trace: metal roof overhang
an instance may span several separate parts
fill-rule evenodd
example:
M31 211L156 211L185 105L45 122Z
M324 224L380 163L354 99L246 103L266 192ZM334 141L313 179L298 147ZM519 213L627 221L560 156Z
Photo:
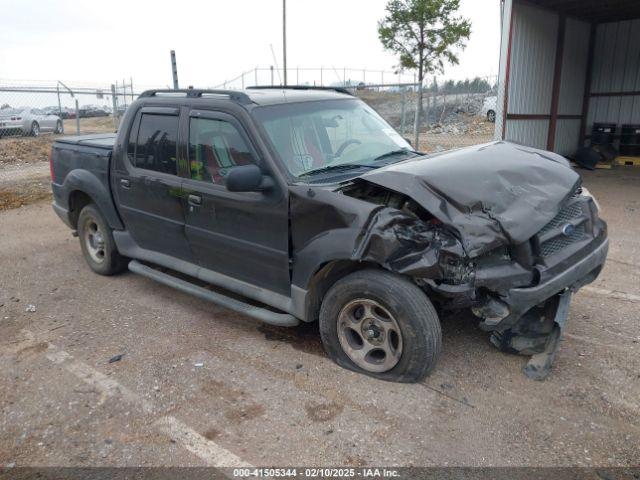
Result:
M568 16L577 18L594 23L601 23L628 20L640 18L640 1L636 0L528 0L528 3L537 5L546 9L552 10Z

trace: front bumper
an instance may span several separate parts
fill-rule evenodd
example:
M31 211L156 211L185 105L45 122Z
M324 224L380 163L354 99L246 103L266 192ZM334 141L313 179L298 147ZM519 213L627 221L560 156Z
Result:
M599 274L606 260L609 245L608 238L604 237L598 245L586 255L569 267L546 281L532 287L507 289L505 295L500 295L499 301L504 303L508 308L509 313L501 318L487 318L480 324L483 329L491 331L503 331L514 325L522 315L535 306L544 302L555 295L567 290L575 292L583 286L593 281Z

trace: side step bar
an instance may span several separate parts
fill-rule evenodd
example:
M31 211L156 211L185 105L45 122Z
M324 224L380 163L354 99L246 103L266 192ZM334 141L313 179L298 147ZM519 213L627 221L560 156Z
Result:
M142 264L136 260L132 260L128 265L129 270L163 284L177 289L181 291L212 302L229 309L246 315L266 323L278 326L295 326L299 324L299 320L290 314L273 312L267 309L248 304L220 293L214 292L168 274L162 272Z

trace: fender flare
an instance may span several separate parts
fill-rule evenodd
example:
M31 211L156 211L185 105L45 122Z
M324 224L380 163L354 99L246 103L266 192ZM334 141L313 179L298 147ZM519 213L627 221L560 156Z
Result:
M90 197L98 207L111 228L119 230L124 229L124 226L115 207L109 186L105 186L96 175L87 170L81 169L75 169L67 174L62 187L66 193L67 206L71 193L75 191L81 191Z

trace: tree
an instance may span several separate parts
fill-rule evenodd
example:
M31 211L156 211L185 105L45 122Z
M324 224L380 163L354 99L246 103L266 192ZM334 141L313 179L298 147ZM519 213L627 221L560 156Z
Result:
M471 25L469 20L457 15L461 0L389 0L386 6L386 16L378 23L378 34L383 47L399 55L399 63L401 68L417 70L418 78L418 106L416 110L415 133L415 148L418 148L420 115L423 106L422 89L424 79L428 74L443 72L445 63L458 64L457 49L463 49L471 31Z

